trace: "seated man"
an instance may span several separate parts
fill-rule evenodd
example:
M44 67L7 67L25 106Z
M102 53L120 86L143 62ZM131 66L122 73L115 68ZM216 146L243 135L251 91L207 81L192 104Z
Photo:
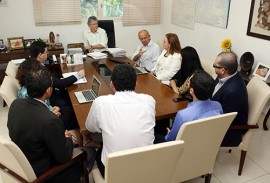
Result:
M188 104L188 105L185 109L181 110L178 111L176 116L171 130L167 128L168 132L164 139L161 138L163 137L158 134L156 134L156 138L155 143L157 143L165 141L172 141L176 139L179 130L184 123L199 119L217 115L222 114L223 112L222 108L219 102L213 101L210 100L210 96L211 97L214 90L215 85L214 80L209 74L202 70L196 70L192 76L191 77L189 87L189 92L193 99L193 101Z
M55 165L67 162L72 157L75 137L71 132L64 129L60 119L50 111L45 102L52 94L52 79L49 72L45 67L40 69L28 71L25 81L29 97L26 99L16 99L11 105L8 115L8 120L7 124L9 131L9 135L11 139L23 152L30 163L37 177L39 176ZM80 162L78 162L49 179L49 182L63 182L76 183L80 180L81 174L81 169ZM88 156L93 158L89 161L88 168L92 168L95 156L95 150L87 148Z
M248 96L246 87L244 82L241 76L237 71L238 65L237 60L237 56L232 52L221 52L217 57L213 65L215 71L218 76L216 80L216 86L213 95L212 99L219 102L222 106L224 113L239 112L235 118L232 123L232 125L240 125L247 124L248 114ZM242 139L242 135L247 131L235 130L229 130L226 134L222 143L221 146L238 146Z
M104 168L108 154L114 152L127 149L149 145L153 144L154 138L155 114L155 100L150 96L146 94L138 94L134 92L137 78L134 68L127 64L119 64L114 69L112 73L110 86L115 93L114 95L102 96L98 97L93 103L89 112L86 122L86 128L91 132L95 132L102 133L103 143L103 149L98 151L97 156L97 165L102 175L104 176Z
M105 30L99 27L98 26L98 19L94 16L90 16L88 19L88 24L87 22L89 29L84 31L83 32L83 38L84 48L90 52L93 51L101 51L105 48L107 48L108 38Z
M51 105L56 106L63 107L61 106L71 105L69 99L68 93L66 92L65 88L71 85L75 82L81 78L85 76L84 68L74 75L70 76L66 78L59 78L53 77L53 88L54 90L51 99ZM31 58L35 60L44 66L47 59L48 51L47 45L44 42L40 41L36 41L31 44L29 50Z
M156 63L157 60L160 54L160 48L156 43L152 41L148 31L146 30L140 30L138 34L139 39L141 42L137 48L132 58L136 63L138 65L141 67L145 68L147 71L151 71Z

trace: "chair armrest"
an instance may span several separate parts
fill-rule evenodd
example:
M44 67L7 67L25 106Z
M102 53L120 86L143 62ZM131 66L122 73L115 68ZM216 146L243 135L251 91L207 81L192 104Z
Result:
M65 163L58 165L56 165L51 168L44 173L40 176L34 181L32 183L44 182L46 180L50 178L66 168L80 160L81 160L83 168L83 174L85 177L87 173L87 178L88 180L87 162L87 152L79 148L74 148L73 151L73 155L71 159ZM88 181L89 183L89 180Z
M254 125L231 125L229 128L229 130L242 130L255 129L259 128L258 124Z

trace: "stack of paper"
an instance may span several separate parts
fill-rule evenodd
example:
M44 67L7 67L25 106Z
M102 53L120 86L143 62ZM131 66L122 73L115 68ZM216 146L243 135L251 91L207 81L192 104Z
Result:
M82 48L68 48L68 54L71 55L78 53L83 53L83 52Z
M122 57L126 56L126 51L124 49L120 48L110 48L106 49L108 50L110 54L112 54L113 57Z
M91 52L86 55L90 56L95 59L100 59L107 58L107 54L99 52Z

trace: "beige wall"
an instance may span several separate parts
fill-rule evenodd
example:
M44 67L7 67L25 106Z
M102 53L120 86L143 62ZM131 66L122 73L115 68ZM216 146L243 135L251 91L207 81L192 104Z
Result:
M206 59L213 62L216 56L221 50L220 43L226 38L230 38L232 41L232 50L238 54L239 60L243 53L248 51L252 52L255 58L255 63L253 67L254 69L257 62L261 62L270 65L270 60L269 56L270 50L270 41L265 40L252 37L246 35L250 8L251 0L231 0L230 11L228 25L227 29L218 28L213 26L208 25L195 22L195 26L194 30L189 29L181 27L171 24L171 12L172 0L163 0L162 9L162 34L166 33L171 32L177 33L181 41L182 47L187 46L192 46L196 48L201 58Z
M244 52L249 51L253 53L255 57L255 62L261 62L270 65L270 60L268 55L270 52L270 41L265 40L252 37L246 35L250 6L250 1L246 0L231 0L229 20L227 29L223 29L208 25L199 23L195 23L195 27L194 30L181 27L171 24L171 12L172 0L162 0L162 25L157 25L141 26L123 27L121 20L115 21L116 39L116 43L118 47L126 48L128 56L132 55L139 42L137 36L137 32L141 29L148 29L150 32L154 41L158 40L162 40L165 33L172 32L177 33L181 41L182 47L189 45L194 47L198 50L200 57L206 60L213 61L218 53L221 51L220 44L223 39L228 38L232 40L233 47L231 48L238 54L239 58ZM0 7L0 39L4 39L5 44L7 43L6 39L9 37L22 36L27 39L34 38L48 38L50 31L60 34L60 39L65 47L67 43L76 42L81 42L81 34L83 30L87 28L85 21L81 24L77 25L42 26L35 26L34 21L32 4L32 0L25 0L21 1L15 0L9 0L9 7Z

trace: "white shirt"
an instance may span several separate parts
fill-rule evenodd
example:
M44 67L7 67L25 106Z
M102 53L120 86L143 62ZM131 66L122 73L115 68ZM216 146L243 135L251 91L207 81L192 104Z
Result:
M124 92L117 92L113 95L101 96L94 100L90 110L85 124L87 129L91 132L95 132L102 133L103 142L103 146L101 159L104 165L106 166L107 155L110 153L122 150L127 149L149 145L153 144L154 138L155 114L155 100L151 96L144 94L138 94L132 91L126 91Z
M138 60L140 67L147 67L145 68L149 71L151 71L156 63L157 60L160 54L160 48L156 43L151 40L150 41L145 47L141 42L140 44L137 48L132 58L132 60L139 52L141 48L144 52L145 51L140 57Z
M91 32L91 30L90 29L83 31L83 40L84 46L87 46L100 44L104 46L106 48L107 48L108 38L105 30L99 27L95 33Z
M171 78L180 70L182 61L182 57L180 53L174 53L172 56L170 53L170 55L166 57L163 55L165 55L167 51L165 50L163 50L158 59L156 64L152 70L155 71L156 75L156 78L162 82L163 83L169 85Z

